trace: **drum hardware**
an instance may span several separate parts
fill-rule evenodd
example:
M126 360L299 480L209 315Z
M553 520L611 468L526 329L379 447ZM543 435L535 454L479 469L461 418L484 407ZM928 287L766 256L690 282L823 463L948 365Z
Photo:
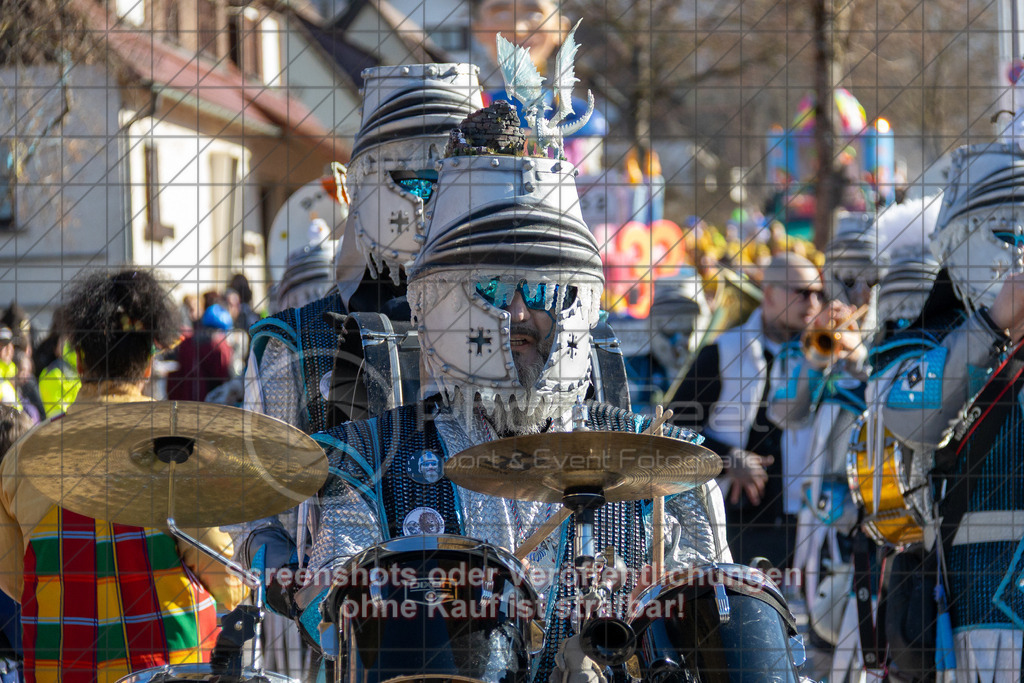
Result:
M600 338L593 338L591 343L594 346L606 352L622 355L621 347L621 343L618 338L613 336L614 337Z
M613 548L605 548L592 566L592 575L589 591L580 598L584 608L583 613L588 616L579 627L581 646L591 659L604 666L618 666L634 654L636 641L636 634L628 623L614 616L609 608L615 591L623 585L628 570L622 558L616 554ZM575 561L580 569L580 557Z
M242 654L245 642L258 636L263 614L260 606L240 605L221 618L221 631L218 635L210 660L212 674L223 676L227 680L240 680L244 671Z
M718 614L720 623L728 623L731 619L731 611L724 585L717 583L714 586L715 598L718 610Z
M546 502L561 502L566 513L554 516L521 546L516 555L524 557L558 525L551 520L567 518L569 510L575 514L576 528L573 553L580 580L579 606L587 609L574 611L574 619L579 620L581 610L588 616L577 623L584 651L600 665L619 666L634 654L638 635L630 624L611 615L612 595L621 585L625 565L610 547L597 555L593 531L594 512L606 503L651 498L656 500L703 485L721 471L721 459L708 448L659 435L663 424L672 416L671 410L662 412L643 434L581 430L512 437L474 446L446 461L446 475L456 484L475 491L513 499ZM581 416L574 408L574 423L581 423Z
M239 605L230 613L222 618L222 630L217 639L211 658L211 673L229 680L233 677L240 682L243 670L242 651L246 641L252 640L252 651L253 670L258 675L262 675L262 659L260 649L261 629L265 604L264 586L260 576L182 531L176 524L174 500L175 471L178 466L187 462L193 455L195 440L178 436L153 438L156 459L168 465L167 474L168 485L166 525L172 536L185 542L200 552L222 564L237 575L248 586L254 591L256 597L254 606Z
M404 333L383 333L366 330L361 331L361 339L364 340L364 345L369 345L385 343L389 341L394 341L401 347L411 340L418 341L418 332L415 330L410 330Z
M562 499L563 505L575 515L576 523L576 533L574 541L574 555L577 568L594 565L595 555L593 528L595 511L606 503L602 487L584 486L566 488ZM584 585L583 589L588 589L590 585Z
M652 520L652 567L655 578L660 577L662 568L662 559L664 555L664 538L663 534L664 524L664 498L659 496L653 499ZM655 409L655 418L643 433L663 436L663 425L674 414L671 409L665 411L662 405L657 405Z

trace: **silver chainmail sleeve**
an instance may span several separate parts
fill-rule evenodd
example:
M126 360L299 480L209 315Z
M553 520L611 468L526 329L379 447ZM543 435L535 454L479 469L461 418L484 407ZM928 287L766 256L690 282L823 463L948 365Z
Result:
M280 419L295 427L303 428L300 411L302 391L301 366L298 357L280 340L271 338L267 343L261 359L257 360L255 353L250 352L244 378L244 409L256 412ZM231 536L236 548L255 530L271 524L275 518L265 518L221 528ZM291 537L295 537L298 524L298 509L294 508L276 516Z
M667 499L665 506L665 570L670 571L717 562L731 563L732 559L725 532L724 500L716 482L712 480L705 485Z
M303 384L300 359L280 340L272 338L267 341L261 360L257 361L254 353L250 353L245 378L244 408L280 419L297 428L304 429L301 411L303 392Z
M457 487L463 519L465 535L505 549L512 552L560 506L529 502L509 500ZM447 412L434 417L440 437L450 453L459 453L475 445L495 439L495 435L488 425L476 415L468 433L453 414Z
M321 525L312 547L309 569L316 572L326 569L334 569L344 565L356 554L382 541L383 537L377 517L360 495L340 477L332 475L321 497Z

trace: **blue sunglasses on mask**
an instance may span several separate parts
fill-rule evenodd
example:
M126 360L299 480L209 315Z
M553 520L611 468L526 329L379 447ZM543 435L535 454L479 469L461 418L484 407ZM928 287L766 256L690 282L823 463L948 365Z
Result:
M436 171L428 170L421 170L412 172L396 171L392 171L391 175L394 182L408 192L420 198L425 202L430 199L435 189L438 175Z
M553 294L552 301L557 301L561 285L550 283L540 283L532 286L527 280L520 280L513 289L509 283L503 283L499 277L475 283L475 291L488 303L499 308L506 308L510 303L516 291L521 295L526 306L532 310L547 310L545 303L549 298L548 294L550 290ZM577 299L577 287L569 285L565 289L565 299L562 304L563 308L568 308Z
M1020 235L1012 232L998 231L994 231L993 234L999 239L1016 247L1024 247L1024 235Z

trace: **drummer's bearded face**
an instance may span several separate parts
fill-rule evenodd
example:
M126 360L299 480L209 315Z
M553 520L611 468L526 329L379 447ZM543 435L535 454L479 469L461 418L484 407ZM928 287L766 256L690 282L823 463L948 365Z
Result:
M506 309L511 314L510 329L512 354L520 384L528 391L532 391L542 372L553 347L555 328L553 311L532 309L526 306L521 295L518 291ZM498 402L492 417L497 430L501 435L536 433L557 408L553 406L546 411L539 409L528 415L518 406L505 406Z
M511 316L510 329L512 354L520 384L528 390L535 385L549 357L553 345L554 335L554 313L549 310L537 310L527 306L520 292L517 291L507 309Z

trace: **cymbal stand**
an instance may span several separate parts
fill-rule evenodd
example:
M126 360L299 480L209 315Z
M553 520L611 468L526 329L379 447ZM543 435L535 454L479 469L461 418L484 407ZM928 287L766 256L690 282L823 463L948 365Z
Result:
M183 541L205 555L224 565L255 592L255 607L239 606L221 620L225 630L217 639L213 657L217 658L218 648L237 649L240 656L243 641L252 638L252 672L262 675L261 629L265 605L264 585L260 576L182 531L176 524L174 517L174 478L176 465L187 461L192 454L195 441L187 437L166 436L154 439L154 450L157 458L168 465L168 509L166 523L172 536ZM229 628L240 633L225 633ZM237 675L241 674L241 665L239 661Z
M594 517L596 510L605 504L606 500L602 487L579 486L566 489L563 498L563 505L573 512L575 520L575 535L573 551L575 567L579 578L579 594L583 600L598 600L597 611L603 611L605 595L603 591L594 591L594 572L597 556L594 535Z
M576 522L576 536L574 540L575 564L580 581L577 597L577 607L571 617L584 651L600 665L619 665L630 657L635 648L636 636L629 624L613 614L613 595L625 582L626 565L611 547L605 548L597 556L593 531L595 511L607 501L602 487L577 486L566 489L563 496L563 506L574 511Z

